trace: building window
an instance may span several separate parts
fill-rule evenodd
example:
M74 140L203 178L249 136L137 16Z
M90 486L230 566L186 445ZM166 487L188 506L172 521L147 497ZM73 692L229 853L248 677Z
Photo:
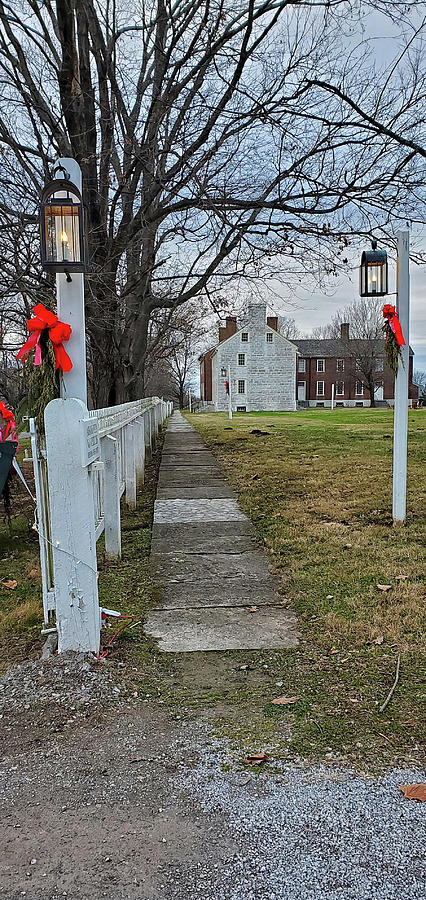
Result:
M356 395L358 395L362 396L364 393L364 387L362 381L358 380L356 382Z
M241 337L241 341L244 342L248 342L249 338L249 336L247 332L242 332Z
M339 372L343 372L344 370L344 359L337 359L336 364L336 371Z
M272 333L271 332L267 332L266 335L266 342L269 343L273 343L273 337L274 337Z
M336 403L336 407L344 407L344 403L341 401L337 402Z
M246 364L246 354L244 353L239 353L238 356L238 365L241 366L245 366Z
M384 366L383 358L377 358L375 364L375 368L376 372L383 372Z
M238 380L238 394L245 394L246 392L245 383L246 385L245 380Z
M306 371L306 360L304 359L299 359L298 366L298 371L301 373L305 373Z
M246 412L246 406L237 406L236 409L237 412Z
M317 359L317 372L325 372L325 360L323 359Z
M340 396L344 395L344 383L343 381L339 381L337 382L336 391L336 395L340 395Z
M316 386L316 392L317 396L324 396L324 381L317 381Z

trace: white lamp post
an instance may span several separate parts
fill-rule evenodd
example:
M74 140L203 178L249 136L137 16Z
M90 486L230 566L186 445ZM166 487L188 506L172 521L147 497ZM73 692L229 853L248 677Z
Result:
M84 207L82 200L82 176L80 166L73 158L60 158L54 172L54 180L44 187L40 213L40 228L42 265L44 269L56 273L57 301L57 312L59 320L71 325L72 333L67 344L67 349L73 365L70 371L62 374L60 389L61 399L73 398L80 399L87 407L86 349L84 295L84 273L87 268L87 250Z
M394 388L394 426L393 449L393 487L392 510L394 524L400 524L405 521L406 513L407 457L408 421L409 352L409 322L410 300L409 259L409 231L398 231L397 236L397 312L405 343L400 348L400 354ZM388 292L387 252L377 250L377 243L373 240L372 251L363 252L360 269L360 296L371 297L383 296Z
M410 279L409 272L409 231L398 231L397 236L398 247L397 264L397 311L405 343L400 349L401 355L398 364L394 393L394 430L393 453L393 502L392 511L394 523L399 524L404 522L406 515L407 455L408 425L409 350Z
M231 382L231 375L230 364L227 369L224 366L221 370L222 377L227 379L228 391L227 389L228 397L228 419L232 419L233 415L232 410L232 405Z

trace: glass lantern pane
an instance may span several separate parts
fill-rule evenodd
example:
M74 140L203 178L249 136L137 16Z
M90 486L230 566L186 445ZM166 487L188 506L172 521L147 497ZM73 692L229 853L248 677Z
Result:
M53 205L45 208L45 229L46 251L47 262L55 263L58 262L56 233L57 229L57 222L61 214L61 206L53 206Z
M77 208L64 208L63 222L64 222L65 233L68 239L67 246L68 260L74 262L79 261L79 224Z
M370 264L368 267L368 292L371 294L375 294L381 291L381 266L378 264Z

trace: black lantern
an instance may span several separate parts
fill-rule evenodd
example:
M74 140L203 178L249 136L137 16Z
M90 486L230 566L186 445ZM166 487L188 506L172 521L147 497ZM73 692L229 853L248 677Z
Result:
M377 250L377 242L372 240L372 251L364 251L362 255L360 269L360 295L363 297L378 297L386 295L388 291L388 270L387 253L383 250Z
M54 170L54 177L61 170L63 174L62 178L56 177L44 187L41 199L40 218L41 256L42 266L45 270L58 273L84 272L87 270L88 255L85 222L85 212L80 191L71 181L69 175L61 165Z
M222 377L226 377L227 375L227 370L226 368L222 368L221 371L221 375Z

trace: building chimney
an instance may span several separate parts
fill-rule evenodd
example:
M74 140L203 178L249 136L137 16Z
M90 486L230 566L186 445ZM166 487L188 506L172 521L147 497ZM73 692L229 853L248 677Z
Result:
M226 325L219 328L219 344L237 332L237 320L236 316L227 316L226 319Z
M278 316L268 316L267 319L267 326L276 331L278 331Z
M349 341L349 323L341 323L341 336L340 336L342 341Z

